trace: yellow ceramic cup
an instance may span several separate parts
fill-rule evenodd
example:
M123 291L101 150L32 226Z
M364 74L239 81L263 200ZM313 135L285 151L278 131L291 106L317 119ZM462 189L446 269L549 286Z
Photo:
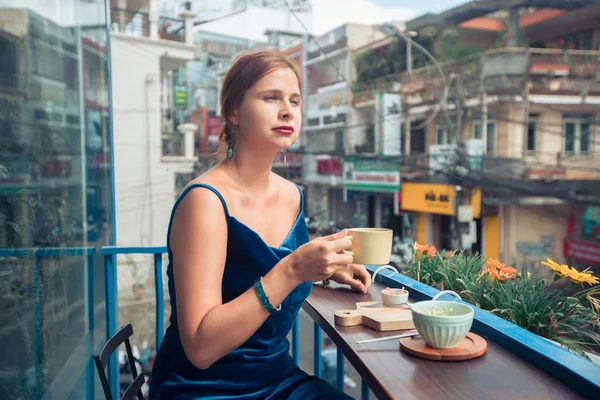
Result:
M393 232L391 229L377 228L349 228L348 234L352 239L352 244L351 251L354 257L354 263L368 265L384 265L389 264L392 249L393 237Z

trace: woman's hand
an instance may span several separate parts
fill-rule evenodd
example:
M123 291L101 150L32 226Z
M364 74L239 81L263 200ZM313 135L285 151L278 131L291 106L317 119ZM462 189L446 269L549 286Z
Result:
M371 285L372 281L369 273L363 265L355 264L350 264L342 269L340 269L333 273L330 279L338 283L349 285L352 289L362 293L366 293Z
M291 278L298 282L311 282L320 281L329 278L337 271L344 269L353 262L353 256L345 251L350 249L352 242L347 236L347 229L331 235L314 239L298 248L294 252L284 259L284 266Z

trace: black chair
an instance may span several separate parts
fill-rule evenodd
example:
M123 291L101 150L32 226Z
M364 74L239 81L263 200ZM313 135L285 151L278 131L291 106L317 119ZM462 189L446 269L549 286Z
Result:
M95 363L97 368L105 396L107 400L114 400L111 393L106 373L106 369L110 356L118 349L121 344L125 344L129 367L131 371L133 380L121 398L121 400L132 400L136 398L139 400L144 400L141 388L145 381L145 377L142 371L138 376L130 342L130 338L133 334L133 329L131 324L127 324L108 340L99 354L94 356ZM119 373L119 371L114 372Z

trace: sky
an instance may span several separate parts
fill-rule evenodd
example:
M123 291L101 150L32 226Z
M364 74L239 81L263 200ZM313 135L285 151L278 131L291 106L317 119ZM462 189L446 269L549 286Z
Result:
M368 23L379 23L392 20L406 20L428 12L440 12L466 2L466 0L313 0L313 32L318 35L335 28L347 22Z
M375 24L390 21L405 21L428 12L440 12L466 2L468 0L312 0L313 8L312 29L311 33L318 36L334 29L348 22ZM194 11L200 15L211 15L208 19L233 13L232 5L235 0L193 0ZM176 15L180 12L182 0L161 0L162 6L161 13L167 15L172 14ZM218 32L235 36L244 36L243 26L219 29ZM264 25L264 21L255 21L259 25ZM169 7L174 9L167 13ZM259 36L262 36L262 29Z

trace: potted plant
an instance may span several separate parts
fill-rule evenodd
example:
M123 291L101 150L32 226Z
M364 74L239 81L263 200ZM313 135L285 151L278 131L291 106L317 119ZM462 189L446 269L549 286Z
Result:
M482 255L463 252L439 252L432 246L415 243L413 258L404 268L404 272L407 276L441 290L449 289L459 293L464 300L482 309L486 310L584 357L598 361L595 351L600 347L600 280L588 270L579 271L564 264L559 264L549 259L541 264L553 271L555 281L549 282L536 274L508 266L495 259L486 260Z

